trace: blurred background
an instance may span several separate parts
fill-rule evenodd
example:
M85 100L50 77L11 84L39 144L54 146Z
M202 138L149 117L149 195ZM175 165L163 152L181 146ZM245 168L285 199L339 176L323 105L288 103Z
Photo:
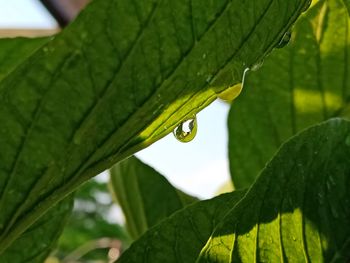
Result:
M202 199L211 198L227 186L229 179L229 172L227 154L227 131L226 122L229 109L229 105L221 101L217 101L197 115L198 131L196 138L190 143L181 143L171 134L136 155L140 159L154 168L162 174L176 187L187 193ZM87 183L77 192L73 214L60 240L56 250L46 262L114 262L120 254L131 242L124 227L124 218L120 208L114 204L110 196L107 185L110 176L107 171ZM86 0L0 0L0 38L24 36L28 37L47 36L57 33L76 17L79 12L90 1Z

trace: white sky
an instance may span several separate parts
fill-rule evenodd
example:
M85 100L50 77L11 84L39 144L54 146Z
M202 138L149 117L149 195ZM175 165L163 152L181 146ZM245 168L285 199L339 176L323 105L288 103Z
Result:
M39 1L35 0L0 0L0 28L25 28L46 29L57 28L57 23L52 17L46 10Z
M166 176L171 183L188 193L204 198L209 198L213 196L221 185L229 180L229 176L227 156L227 132L226 123L229 106L221 102L215 102L197 115L198 127L198 132L196 138L191 142L186 144L178 142L171 134L136 155ZM0 0L0 28L22 28L45 29L57 28L57 24L51 16L41 4L36 0Z

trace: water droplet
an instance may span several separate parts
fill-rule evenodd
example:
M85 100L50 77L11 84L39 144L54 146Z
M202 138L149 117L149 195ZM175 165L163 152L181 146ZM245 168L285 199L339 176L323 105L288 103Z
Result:
M218 98L225 101L232 101L237 98L240 94L242 90L243 86L240 82L239 84L237 84L228 88L222 92L218 94Z
M246 68L243 73L242 82L234 85L226 89L217 95L219 99L230 102L237 98L240 95L245 83L246 76L250 69L248 68Z
M197 120L195 116L194 117L186 120L182 122L174 129L173 133L176 139L180 141L181 142L186 143L192 141L195 137L197 133Z
M252 65L251 69L252 71L256 71L260 69L263 65L264 64L264 60L263 59L259 61L253 65Z
M297 241L297 238L294 236L292 237L293 241Z
M276 48L282 48L286 46L290 41L292 33L290 32L292 31L287 31L283 36L280 41L276 46Z
M345 141L345 144L348 146L350 146L350 135L348 135Z
M247 232L246 237L250 237L250 234L248 233Z
M307 0L307 1L304 6L302 10L302 12L304 12L308 10L312 3L312 0Z
M202 56L203 59L206 59L207 55L205 52Z

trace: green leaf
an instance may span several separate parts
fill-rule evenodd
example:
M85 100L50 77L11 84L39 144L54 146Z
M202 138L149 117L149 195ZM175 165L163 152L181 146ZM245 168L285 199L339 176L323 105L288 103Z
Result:
M0 81L13 71L14 69L22 63L49 40L48 38L38 38L34 39L24 38L16 38L12 39L0 39L0 59L1 63L0 72Z
M287 47L273 53L266 60L263 67L257 72L248 73L243 94L233 103L229 116L229 153L231 174L236 188L244 188L251 185L257 175L284 141L300 130L334 116L346 115L346 110L350 105L350 19L342 0L330 0L326 1L320 1L301 17L294 28L291 43Z
M166 135L186 117L192 116L211 103L222 90L241 81L243 71L266 56L279 41L286 30L299 16L308 0L261 0L257 1L223 0L203 2L202 0L169 0L165 1L151 0L130 1L126 0L94 0L73 24L52 39L0 82L0 228L0 254L4 251L13 241L52 206L77 188L85 181L119 161Z
M1 256L1 262L6 263L19 262L28 263L43 262L55 246L69 215L70 215L73 205L73 198L69 197L52 208L48 212L45 216L41 218L17 239ZM47 39L42 38L34 39L17 38L13 39L0 39L0 59L1 63L0 72L0 81L9 73L13 70L47 41Z
M221 221L230 209L244 196L245 192L239 191L228 194L225 194L210 200L201 201L187 207L177 212L165 220L148 231L138 240L132 244L130 248L122 254L121 258L116 262L120 263L159 262L165 263L176 262L195 262L202 248L205 244L212 233L217 223Z
M350 1L348 0L343 0L344 3L348 10L348 11L350 15Z
M42 217L17 239L0 257L2 263L43 263L50 253L55 247L71 212L73 207L73 197L68 197L53 207Z
M350 122L340 119L334 119L313 127L299 134L286 143L266 167L245 196L223 220L212 235L202 252L198 262L347 262L350 258L350 191Z
M176 211L181 209L187 205L198 200L181 192L175 188L160 174L155 170L134 157L128 159L123 161L116 165L110 170L111 176L110 184L112 193L114 194L124 212L128 229L131 236L136 239L153 226L172 214Z

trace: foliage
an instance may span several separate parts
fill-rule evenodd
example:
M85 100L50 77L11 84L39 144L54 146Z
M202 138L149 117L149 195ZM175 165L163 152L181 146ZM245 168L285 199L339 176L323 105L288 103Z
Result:
M300 131L312 125L336 116L346 116L345 110L350 104L350 77L349 35L350 21L346 9L341 1L320 1L304 16L300 18L293 29L293 36L289 45L277 52L273 52L264 65L259 71L248 76L242 96L232 105L229 120L229 131L230 135L229 150L232 177L236 188L248 187L254 181L255 177L285 140Z
M153 169L134 157L132 157L114 166L111 170L111 189L114 194L117 201L121 206L125 214L129 232L134 239L138 238L149 228L157 224L163 219L198 199L188 195L176 189L161 175ZM153 202L157 199L157 205ZM158 199L160 195L162 198Z
M350 215L349 175L350 167L350 122L339 119L334 119L313 127L297 135L285 143L263 170L257 180L246 193L238 191L223 195L208 201L202 201L183 209L150 230L130 247L118 262L255 262L301 261L322 262L345 262L350 256L349 243L350 229L348 223Z
M119 240L122 244L121 249L127 248L130 242L130 239L122 226L116 224L115 219L111 215L113 207L113 203L108 190L107 183L95 180L90 180L79 189L75 194L75 206L69 219L59 240L57 248L55 251L54 256L61 259L63 262L78 261L98 260L107 261L107 255L110 247L100 247L99 243L104 240L110 239L112 245L114 240Z
M90 178L117 163L111 171L111 188L125 212L129 234L135 241L117 262L271 262L280 261L345 262L349 260L350 172L350 122L336 117L346 117L350 112L349 0L319 0L306 13L310 0L221 0L215 1L191 0L139 0L94 0L69 27L51 38L29 39L0 39L0 220L0 262L42 262L52 250L70 214L71 218L61 239L58 254L100 235L121 239L127 246L128 238L122 229L108 223L97 197L102 188L94 181L90 181L77 195L75 209L72 214L72 193ZM158 140L208 105L218 97L235 98L243 87L243 94L232 103L228 124L231 174L235 186L244 189L201 202L177 190L156 171L133 157L120 161ZM244 75L248 69L256 70L266 59L261 71ZM94 209L87 214L83 204L93 204ZM273 50L288 43L292 27L291 44L280 50Z

